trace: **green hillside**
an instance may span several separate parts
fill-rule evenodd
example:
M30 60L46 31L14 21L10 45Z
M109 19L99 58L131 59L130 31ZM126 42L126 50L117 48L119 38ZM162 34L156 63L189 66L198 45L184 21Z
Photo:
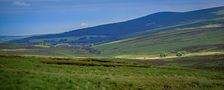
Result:
M197 22L186 25L179 26L160 29L158 29L151 31L147 31L143 33L127 39L108 43L100 45L93 47L102 51L102 53L110 55L129 54L157 54L163 52L174 52L182 50L190 52L211 51L220 51L224 50L223 45L224 47L224 18L216 18L218 19L214 19L205 21Z

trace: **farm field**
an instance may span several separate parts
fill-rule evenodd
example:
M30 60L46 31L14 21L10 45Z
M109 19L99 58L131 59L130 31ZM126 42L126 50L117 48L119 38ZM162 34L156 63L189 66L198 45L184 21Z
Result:
M144 60L105 58L68 58L46 57L22 56L14 56L0 55L0 88L3 90L25 90L29 89L40 90L59 90L63 89L96 90L140 90L144 89L163 90L167 90L172 89L181 90L179 89L187 90L191 89L198 90L222 90L224 87L224 74L223 70L224 66L224 57L223 53L218 55L208 55L189 57L170 58L168 59L165 58L153 60Z

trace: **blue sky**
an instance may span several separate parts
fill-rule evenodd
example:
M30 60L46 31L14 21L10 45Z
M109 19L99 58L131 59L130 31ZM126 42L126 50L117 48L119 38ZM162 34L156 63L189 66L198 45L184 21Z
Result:
M175 11L182 12L219 6L224 6L224 0L0 0L0 35L26 35L39 34L58 33L77 29L99 25L109 23L124 21L143 16L157 12L166 11Z

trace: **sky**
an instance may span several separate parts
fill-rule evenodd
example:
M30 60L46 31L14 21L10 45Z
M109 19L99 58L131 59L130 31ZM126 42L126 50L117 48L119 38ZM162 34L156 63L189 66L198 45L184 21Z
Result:
M157 12L168 11L183 12L214 7L224 6L224 0L0 0L0 35L36 35L43 34L58 33L65 32L82 28L90 27L99 25L124 21L144 16Z

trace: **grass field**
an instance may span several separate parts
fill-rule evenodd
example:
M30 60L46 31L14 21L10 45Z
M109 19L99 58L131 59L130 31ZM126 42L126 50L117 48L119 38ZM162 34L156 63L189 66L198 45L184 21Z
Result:
M224 86L224 54L218 55L211 55L188 57L172 58L168 59L146 60L137 60L105 58L62 58L36 57L12 56L8 56L0 55L0 86L1 90L63 90L67 89L86 90L168 90L172 89L177 90L187 90L191 89L196 90L223 90Z

